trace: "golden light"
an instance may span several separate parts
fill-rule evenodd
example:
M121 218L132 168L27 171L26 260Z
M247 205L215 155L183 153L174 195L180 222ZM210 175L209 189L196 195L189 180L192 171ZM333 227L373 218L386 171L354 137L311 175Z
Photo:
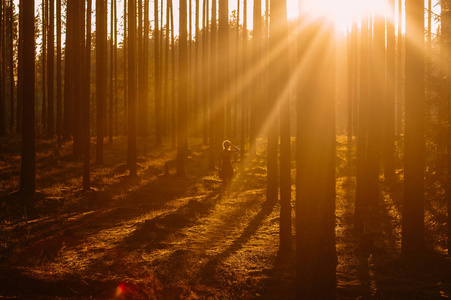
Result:
M325 17L334 22L337 28L337 29L345 31L351 20L357 18L365 13L380 14L386 15L389 10L389 7L386 0L344 0L340 1L334 0L303 0L300 9L312 17Z

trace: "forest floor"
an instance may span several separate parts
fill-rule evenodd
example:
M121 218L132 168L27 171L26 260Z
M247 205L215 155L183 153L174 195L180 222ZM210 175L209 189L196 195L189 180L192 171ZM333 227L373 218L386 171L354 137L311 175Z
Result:
M41 141L37 146L37 195L32 199L24 199L14 192L18 189L20 164L20 140L0 139L0 298L25 299L295 299L295 283L294 254L278 253L279 205L265 202L266 180L265 145L261 144L256 157L248 162L244 171L238 171L230 195L223 194L216 171L208 171L208 149L198 141L190 144L186 179L175 176L175 150L167 146L152 148L149 140L138 140L139 162L138 179L130 179L124 162L126 155L126 138L116 138L112 144L105 144L104 165L91 165L92 190L86 193L81 190L82 163L72 160L71 143L64 144L61 150L55 151L55 141ZM431 187L426 216L429 252L416 259L400 259L400 219L402 187L400 181L389 189L382 184L381 209L374 214L364 238L359 240L352 231L353 206L355 186L355 162L347 158L356 156L344 143L337 142L337 254L337 299L438 299L451 297L451 266L443 251L446 215L435 189ZM294 208L294 183L293 179L293 204ZM236 169L240 165L237 156Z

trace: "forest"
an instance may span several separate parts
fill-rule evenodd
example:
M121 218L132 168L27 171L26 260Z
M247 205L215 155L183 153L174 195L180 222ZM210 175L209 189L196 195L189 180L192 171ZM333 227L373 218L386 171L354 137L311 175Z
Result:
M451 295L451 0L0 0L0 299L450 299Z

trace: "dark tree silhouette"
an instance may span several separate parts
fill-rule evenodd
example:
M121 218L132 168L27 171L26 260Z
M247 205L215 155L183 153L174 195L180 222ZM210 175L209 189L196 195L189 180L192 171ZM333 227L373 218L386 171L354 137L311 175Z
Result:
M306 26L305 32L301 31L299 37L299 64L303 63L305 75L300 77L298 84L296 170L296 263L297 299L331 299L335 298L336 264L335 235L335 132L334 99L335 91L334 76L335 70L334 65L334 31L325 20L317 20ZM322 128L322 134L318 134L311 128ZM308 57L306 47L314 47L314 51L308 51ZM313 149L321 149L321 151L310 151Z
M161 145L162 140L162 128L161 123L162 125L161 114L161 97L162 93L161 89L160 58L161 57L160 52L160 35L158 5L158 1L154 1L154 10L155 12L154 17L155 21L154 28L154 43L155 49L154 47L155 57L155 125L156 141L157 145Z
M130 42L128 54L128 84L129 88L128 101L129 99L128 108L128 130L127 153L127 163L129 170L130 177L137 177L137 167L136 162L137 158L136 135L136 128L137 124L136 120L137 108L137 102L136 59L135 55L136 55L135 49L136 47L134 42ZM129 13L128 23L129 41L136 41L136 4L135 0L128 0L128 15Z
M3 70L4 62L4 55L5 51L4 44L4 13L3 0L0 0L0 45L2 46L0 50L0 136L4 136L6 133L6 114L5 109L6 109L4 93L4 74Z
M273 43L273 49L279 45L284 45L281 50L274 63L275 73L277 77L272 88L276 90L277 94L278 108L280 108L280 202L281 206L280 215L280 250L285 251L291 251L292 247L292 239L291 228L292 226L291 217L291 153L290 149L291 145L290 124L290 102L288 90L289 88L289 72L288 49L287 12L287 5L286 0L279 0L281 1L271 2L271 27L270 48Z
M22 0L23 6L21 10L22 18L20 18L22 22L20 26L23 26L23 39L20 40L23 44L23 52L24 68L29 71L24 73L23 81L24 95L23 109L22 154L20 180L20 191L26 194L35 194L35 162L36 158L35 143L35 70L35 55L34 51L35 47L34 32L35 27L34 20L34 0Z
M82 4L82 0L75 0L73 6L73 65L72 69L73 75L74 97L73 138L73 154L75 159L79 160L82 155L82 99L81 95L82 85L81 79L82 45L82 35L84 40L84 21L82 25L82 19L81 15L83 6L83 13L85 8Z
M178 88L179 92L178 107L177 130L178 135L177 146L177 176L185 176L185 161L187 157L187 109L188 87L188 69L187 63L188 59L187 50L187 5L186 0L180 0L179 35L179 86Z
M215 162L215 156L219 148L218 144L221 142L217 135L218 135L216 117L217 115L216 110L217 100L218 90L217 92L218 84L217 70L218 64L218 55L217 50L218 52L217 44L218 46L217 27L217 0L212 0L211 13L210 41L210 95L209 118L209 126L210 130L209 137L209 168L214 170Z
M405 54L406 58L405 69L405 93L406 97L405 110L405 163L404 204L402 224L402 254L406 256L418 254L425 247L424 238L424 173L425 151L424 128L424 47L420 47L424 44L424 3L412 0L406 0L406 45Z
M263 78L260 69L259 72L255 75L253 85L253 93L251 101L250 114L250 155L255 156L256 152L256 142L259 126L258 119L260 110L259 105L259 101L263 95L262 91L263 83ZM262 62L262 47L263 49L262 36L263 30L261 14L261 0L255 0L253 8L253 48L252 46L253 53L253 57L252 61L255 66L259 66Z
M103 143L105 132L105 127L107 83L107 65L106 61L107 53L106 37L107 33L106 22L106 4L105 0L96 0L96 116L97 120L96 125L97 142L96 143L96 164L103 164Z
M47 105L46 107L47 99L46 76L46 67L47 37L47 31L48 9L48 0L43 0L41 4L42 6L42 48L41 52L42 58L42 107L41 111L42 115L42 126L43 132L46 132L48 118L47 120ZM72 12L68 10L68 14Z
M91 49L91 16L92 4L91 0L87 0L86 25L86 29L85 58L83 64L83 101L82 109L83 119L83 190L86 191L90 190L90 97L90 81Z
M367 166L366 160L367 148L368 120L369 82L369 15L364 15L361 22L361 45L360 54L361 58L360 71L360 91L359 108L358 112L359 116L359 120L357 138L357 155L356 178L355 214L354 221L354 229L358 235L363 235L364 231L364 220L367 209L367 203L366 199L367 191L367 178L366 174Z
M73 104L74 100L73 85L73 23L73 17L72 13L73 9L74 1L68 1L66 8L66 32L65 55L65 59L64 100L64 114L63 127L62 140L69 140L72 134L73 130Z
M56 32L57 38L57 72L56 76L57 78L56 83L57 87L56 88L57 92L56 111L56 130L58 147L62 148L61 147L62 139L62 75L61 42L61 36L62 32L61 31L62 27L61 20L61 0L57 0L56 4L57 16L57 34Z
M55 133L54 116L54 56L55 58L54 49L54 13L55 9L54 5L56 0L49 0L49 22L47 44L47 64L48 62L47 71L47 77L48 81L47 86L48 103L47 104L47 135L53 138Z
M388 17L387 26L387 52L386 56L387 58L386 83L385 81L386 89L386 96L385 101L383 127L384 125L384 171L385 183L392 184L395 178L395 95L395 38L395 27L393 21L389 20L394 20L395 2L394 0L390 0L390 6L392 9Z

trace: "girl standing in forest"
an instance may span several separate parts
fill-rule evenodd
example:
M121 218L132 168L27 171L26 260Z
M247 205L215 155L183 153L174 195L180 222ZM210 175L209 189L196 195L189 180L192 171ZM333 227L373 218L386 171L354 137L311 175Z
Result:
M223 149L220 154L219 176L223 181L223 185L228 194L230 193L230 188L231 182L234 172L233 167L231 161L231 157L233 153L241 151L240 149L234 145L228 140L224 140L222 144Z

